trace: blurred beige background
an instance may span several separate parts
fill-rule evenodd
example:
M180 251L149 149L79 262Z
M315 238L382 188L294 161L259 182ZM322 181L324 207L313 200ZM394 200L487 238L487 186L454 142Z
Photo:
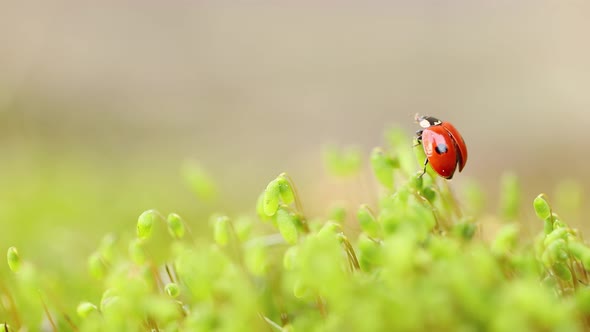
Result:
M141 204L125 208L130 217L149 207L196 209L177 175L180 164L187 158L197 159L220 179L223 196L240 201L235 208L219 203L215 208L233 211L246 209L274 175L286 170L293 175L313 212L321 211L312 198L344 199L338 191L331 196L317 184L327 184L320 159L323 143L358 144L366 151L382 143L382 130L398 124L411 135L416 129L412 116L418 112L454 122L466 138L470 155L466 170L453 181L459 185L471 177L483 183L493 203L500 174L512 169L527 183L525 201L540 191L551 191L558 179L574 178L588 188L587 129L590 125L590 1L372 1L103 1L96 3L69 1L3 3L0 13L0 136L2 179L51 176L65 180L70 169L60 166L64 160L76 160L77 169L95 179L80 186L93 189L109 180L125 194L96 203L124 205L126 196L142 197ZM20 179L4 184L5 198L18 188ZM21 192L23 204L36 195L36 190ZM128 185L130 173L137 177L137 186ZM163 201L171 195L179 200ZM106 230L96 226L99 234Z

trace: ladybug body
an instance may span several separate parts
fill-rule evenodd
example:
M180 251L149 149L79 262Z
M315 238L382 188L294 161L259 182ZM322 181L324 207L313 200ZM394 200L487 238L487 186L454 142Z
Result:
M423 146L426 157L424 168L421 177L425 172L427 163L430 163L432 168L442 177L446 179L452 179L457 167L460 173L465 166L467 159L467 149L464 140L456 128L450 123L441 121L433 117L416 115L416 120L423 129L417 132L417 142Z

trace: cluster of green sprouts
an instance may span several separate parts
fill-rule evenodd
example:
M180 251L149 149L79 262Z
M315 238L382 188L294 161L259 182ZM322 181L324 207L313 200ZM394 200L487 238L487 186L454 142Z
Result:
M102 296L80 300L76 308L65 307L53 298L51 283L41 278L33 264L21 258L16 248L9 248L7 257L12 276L0 284L0 314L3 331L45 330L52 331L468 331L575 331L588 329L590 321L590 290L589 286L590 250L577 230L571 228L552 209L546 196L540 194L533 202L534 211L544 224L536 238L524 236L519 215L520 197L517 179L513 176L504 177L500 216L493 218L499 225L498 231L486 232L481 220L481 195L472 189L461 201L453 193L448 182L437 177L430 168L424 176L418 176L424 155L398 130L387 135L388 147L374 149L370 156L370 166L380 187L378 201L351 208L336 207L324 218L306 215L299 195L291 178L284 172L270 182L258 199L256 216L232 218L216 214L211 217L212 241L194 234L186 221L174 212L165 216L154 210L147 211L139 216L135 238L124 240L108 234L88 260L88 268ZM344 177L357 175L362 164L357 151L330 149L326 154L326 166L333 173Z

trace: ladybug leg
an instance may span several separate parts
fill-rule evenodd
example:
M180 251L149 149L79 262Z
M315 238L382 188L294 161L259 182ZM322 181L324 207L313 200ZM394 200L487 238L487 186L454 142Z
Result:
M416 138L415 136L416 142L413 146L414 147L415 147L422 144L422 136L423 130L420 130L416 132Z
M421 178L426 172L426 170L428 163L428 158L425 158L424 167L421 174L417 177Z
M418 130L417 132L416 130L416 134L415 132L417 140L419 140L421 143L422 139L422 135L424 130Z
M414 147L415 147L422 144L422 138L423 130L420 130L416 132L416 138L415 136L416 142L413 146ZM428 158L425 158L424 167L421 174L419 176L420 179L426 172L426 168L428 163Z

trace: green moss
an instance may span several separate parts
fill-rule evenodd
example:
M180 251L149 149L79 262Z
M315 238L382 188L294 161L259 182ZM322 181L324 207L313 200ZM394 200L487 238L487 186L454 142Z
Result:
M214 214L208 236L191 233L188 220L173 212L165 219L153 209L140 214L136 226L137 238L106 235L88 259L88 270L94 278L87 285L94 297L85 299L77 291L55 292L55 285L68 285L69 279L56 280L48 270L20 257L13 246L7 251L8 272L0 271L0 316L6 322L0 326L11 331L50 329L65 331L123 331L140 330L185 331L490 331L584 330L590 318L590 251L579 232L554 212L548 197L543 194L534 199L530 214L520 210L521 191L517 176L509 173L502 179L499 215L481 218L485 200L480 188L472 183L462 195L455 196L449 183L437 177L430 169L420 178L423 155L400 130L387 133L389 148L376 148L370 156L370 164L380 186L378 203L364 204L349 218L345 203L322 211L330 211L327 218L305 215L293 180L284 172L269 183L256 204L256 215L230 217ZM331 148L325 154L328 169L336 176L358 175L362 164L359 150ZM192 167L185 174L189 183L201 198L212 197L214 185L200 168ZM560 206L579 209L581 190L572 184L560 187ZM536 215L534 237L528 236L523 225L523 215ZM487 220L504 222L498 231L482 234L481 226ZM83 272L72 270L71 279ZM576 202L568 204L567 196Z

